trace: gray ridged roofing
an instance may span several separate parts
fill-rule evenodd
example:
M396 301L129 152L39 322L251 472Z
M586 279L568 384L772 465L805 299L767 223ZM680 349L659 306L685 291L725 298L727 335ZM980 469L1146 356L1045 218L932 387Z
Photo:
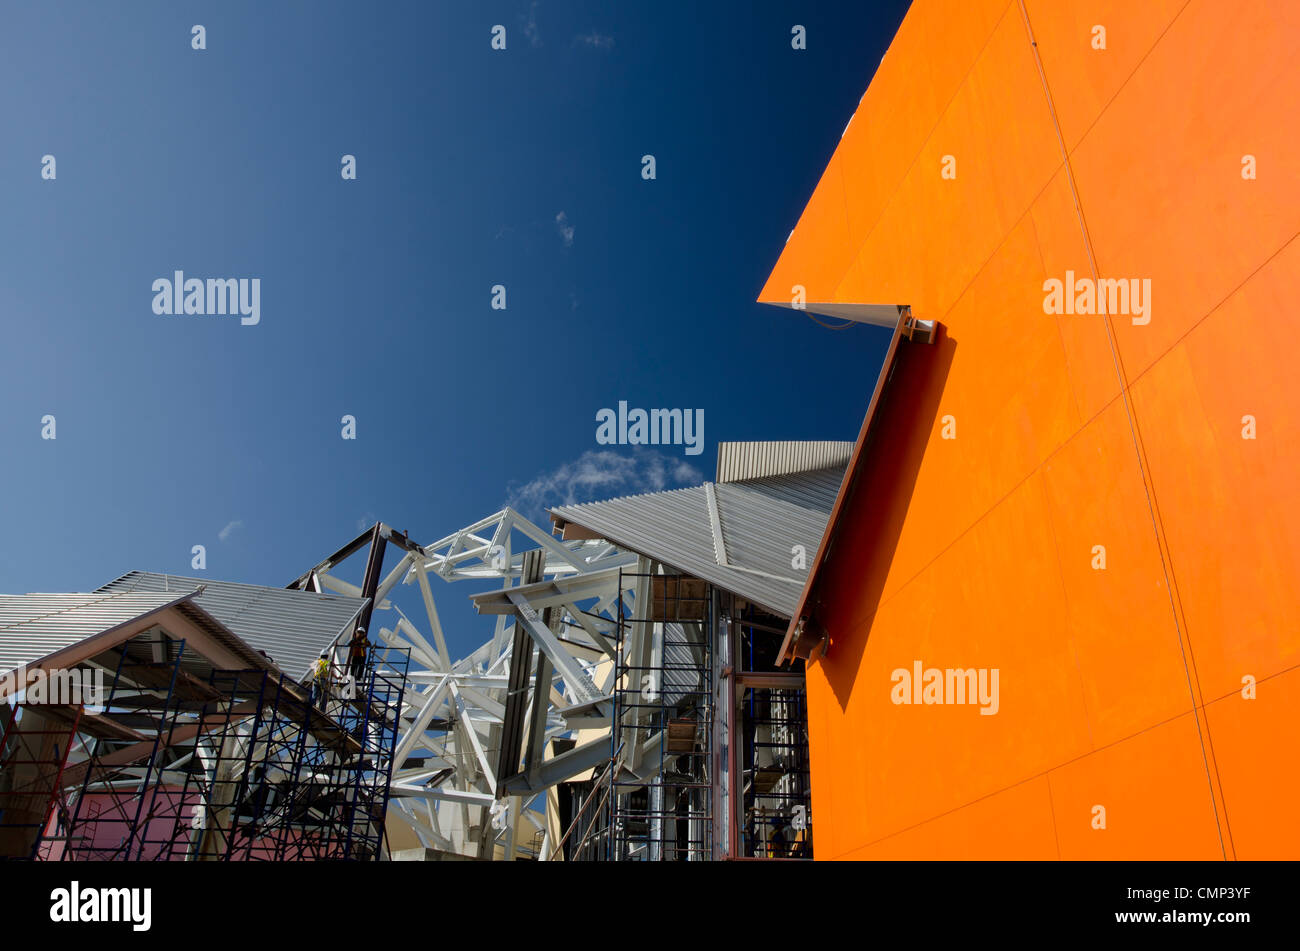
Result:
M365 599L338 595L176 576L150 572L133 571L102 587L100 591L176 592L204 586L204 592L193 599L196 604L253 648L264 652L288 675L299 680L306 677L314 660L354 621L366 603Z
M855 445L852 441L752 441L748 442L719 442L715 480L719 483L734 482L847 465Z
M195 590L196 585L185 587L176 584L170 592L104 593L38 593L22 595L0 595L0 674L36 662L93 636L105 633L186 598Z
M806 564L815 556L844 473L842 465L817 470L744 481L688 488L553 508L555 517L583 526L627 550L634 551L739 595L778 615L790 617L797 604L808 570L792 568L794 545L803 545ZM708 498L710 490L715 496L724 551L716 551Z
M687 631L681 623L664 623L663 628L663 663L665 667L663 693L665 702L673 705L689 694L695 695L691 698L701 705L705 699L700 692L704 689L699 669L700 663L691 647L697 645L704 635L697 631Z

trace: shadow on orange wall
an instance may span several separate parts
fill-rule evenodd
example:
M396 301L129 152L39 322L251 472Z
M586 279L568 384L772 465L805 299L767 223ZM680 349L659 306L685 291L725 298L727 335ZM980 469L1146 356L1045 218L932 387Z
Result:
M857 590L855 597L817 605L818 613L830 636L828 651L820 663L842 709L847 707L868 636L852 632L868 630L867 621L876 611L913 494L916 480L958 345L941 323L933 344L905 343L899 349L892 375L884 389L875 416L876 421L863 450L860 484L854 489L850 506L840 519L843 530L833 543L834 555L824 567L830 583L823 590Z

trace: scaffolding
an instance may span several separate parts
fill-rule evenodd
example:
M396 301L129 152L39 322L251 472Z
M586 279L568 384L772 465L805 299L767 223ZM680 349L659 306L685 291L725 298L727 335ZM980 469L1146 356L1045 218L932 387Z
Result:
M738 636L737 653L741 668L737 675L735 726L739 756L739 801L738 856L750 858L789 859L812 859L811 802L806 697L802 670L780 671L775 661L783 619L774 618L734 598L727 598L724 607Z
M611 853L610 821L612 813L609 800L614 761L610 760L600 771L596 779L588 782L575 782L560 784L557 791L560 798L560 817L566 830L554 850L567 861L596 861L607 860Z
M190 699L193 676L184 672L185 643L154 630L124 643L114 650L116 663L100 716L82 716L80 722L82 760L68 767L60 793L60 807L46 836L41 858L52 859L110 861L154 857L144 854L143 833L155 819L148 807L161 780L159 773L166 747L174 740L177 719Z
M63 807L61 792L63 775L70 750L75 743L80 710L74 707L65 715L61 707L58 714L50 714L50 709L38 710L19 704L0 703L0 858L32 859L37 856L42 843L42 834L55 809Z
M811 858L810 786L805 699L803 690L746 687L742 698L744 739L742 765L744 780L742 807L745 819L742 829L742 854L747 857L778 858Z
M299 829L298 834L277 836L276 860L320 860L329 859L374 860L383 856L384 828L410 652L389 649L381 666L375 667L373 655L367 657L364 671L354 681L348 677L343 688L324 702L325 710L317 715L309 706L309 715L330 723L297 731L301 752L293 761L295 768L286 784L283 802L270 808L265 828ZM319 737L322 742L308 743L310 734Z
M606 857L614 860L701 861L713 858L712 734L713 728L712 644L713 610L705 582L677 574L635 574L620 570L620 588L631 582L649 597L637 597L634 614L629 615L624 601L619 601L617 658L613 701L612 757L607 777L609 811Z
M47 836L46 857L79 860L233 861L375 859L381 857L395 743L409 660L407 652L388 650L378 666L372 654L345 676L334 677L338 688L317 698L268 669L215 670L184 650L184 642L159 636L156 640L136 638L122 647L106 705L109 717L81 719L91 732L84 760L68 770L80 791Z
M562 834L547 857L569 861L688 860L729 858L812 859L813 849L806 694L802 661L793 669L779 667L775 660L786 621L702 580L674 574L648 573L644 562L639 573L620 571L619 590L634 593L618 605L611 693L612 707L609 759L586 777L557 785L553 806ZM555 756L565 755L576 740L555 740Z

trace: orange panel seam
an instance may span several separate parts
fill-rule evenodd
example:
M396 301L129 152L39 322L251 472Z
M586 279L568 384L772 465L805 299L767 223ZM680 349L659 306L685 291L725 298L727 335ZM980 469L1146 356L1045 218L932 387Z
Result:
M1163 350L1153 358L1147 366L1128 382L1127 389L1131 390L1167 356L1182 343L1207 320L1218 312L1239 293L1262 271L1287 249L1300 235L1298 231L1286 239L1253 270L1195 321Z
M1061 853L1059 839L1059 829L1055 817L1054 805L1049 771L1045 776L1050 816L1052 824L1054 839L1058 861L1061 860Z
M1282 676L1300 670L1300 663L1298 663L1256 680L1256 685L1263 684ZM1210 706L1231 698L1240 695L1240 691L1235 686L1233 689L1219 696L1205 702L1200 706L1203 710Z
M860 845L856 845L834 855L832 859L875 845L986 800L1031 782L1041 777L1046 779L1050 788L1050 774L1054 772L1138 737L1151 731L1175 722L1199 709L1203 713L1209 706L1238 695L1235 689L1200 706L1177 714L1143 728L1133 733L1074 757L1051 766L1039 772L917 822ZM1258 680L1256 684L1262 684L1300 669L1300 663Z
M1039 473L1118 400L1122 394L1118 393L1110 398L1091 416L1085 420L1027 472L977 516L963 530L900 583L896 589L866 613L853 617L846 626L853 627L869 624L882 609L905 591L914 582L966 536L988 518L1035 475ZM1300 234L1298 233L1289 239L1262 264L1201 318L1151 364L1134 378L1133 383L1137 383L1194 330L1216 313L1270 262L1284 251Z
M1199 719L1198 712L1203 713L1206 705L1197 705L1111 742L1050 766L1021 780L1011 783L924 819L837 854L833 858L877 844L891 838L913 830L1042 777L1048 777L1051 773L1127 742L1152 731L1176 722L1190 714ZM1300 668L1298 664L1256 682L1261 684ZM1233 696L1237 691L1233 690L1209 703L1215 703Z
M890 199L881 210L876 221L864 234L859 246L859 253L850 260L845 271L837 282L833 295L838 300L839 289L843 284L854 264L861 256L862 250L879 228L885 214L894 202L902 186L911 174L934 135L970 76L978 66L985 52L1010 10L1013 3L1009 0L1006 7L989 33L968 70L956 84L952 95L939 112L933 125L926 135L911 162L899 180L899 188L895 189ZM848 216L847 190L845 190L845 206L846 220L849 220L849 239L853 239L852 223ZM860 99L858 108L862 108Z
M1194 673L1194 654L1186 628L1186 619L1180 617L1180 602L1172 560L1162 529L1155 489L1144 453L1139 426L1129 396L1129 386L1115 339L1111 316L1106 314L1107 332L1125 411L1129 424L1162 568L1165 578L1170 607L1177 635L1203 759L1220 846L1226 860L1229 847L1224 841L1224 824L1226 820L1226 802L1223 807L1224 817L1220 817L1221 790L1217 785L1217 762L1212 766L1213 750L1208 731L1208 722L1203 725L1197 708L1200 697L1199 683ZM1089 261L1092 277L1098 279L1096 256L1070 163L1070 154L1065 142L1024 0L1018 2L1064 163Z
M1145 62L1190 4L1192 0L1187 0L1172 17L1161 32L1114 93L1101 107L1092 121L1079 137L1073 147L1069 148L1069 154L1073 153L1084 141L1110 106L1118 97L1127 86L1133 77Z
M889 595L881 599L876 607L864 614L854 617L849 626L857 626L871 621L881 609L895 599L951 549L994 513L1031 479L1038 474L1113 405L1121 397L1118 392L1091 416L1053 448L1022 477L1018 480L976 517L957 535L906 579Z
M1074 412L1074 418L1082 423L1081 411L1075 389L1071 380L1071 362L1069 350L1066 345L1064 334L1061 328L1061 323L1058 318L1055 323L1063 363L1065 367L1067 387L1069 392L1070 402ZM1040 192L1031 203L1029 209L1026 214L1029 220L1028 224L1033 232L1034 243L1043 273L1048 274L1046 261L1043 255L1043 249L1033 217L1033 208L1037 201L1051 186L1056 177L1055 172Z
M932 816L861 845L856 845L831 857L833 859L880 843L888 839L920 827L987 799L1004 793L1041 777L1046 778L1050 790L1050 774L1055 771L1135 738L1160 727L1170 724L1199 709L1203 714L1210 705L1217 704L1240 693L1234 689L1199 706L1148 726L1088 752L1048 767L1040 772ZM1258 686L1290 673L1300 670L1300 664L1296 664L1257 680ZM1052 805L1053 827L1055 833L1054 805ZM1057 847L1059 856L1059 840Z

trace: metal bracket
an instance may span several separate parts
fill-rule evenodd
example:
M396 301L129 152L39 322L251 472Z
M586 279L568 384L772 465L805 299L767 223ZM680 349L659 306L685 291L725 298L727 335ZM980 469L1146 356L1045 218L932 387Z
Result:
M934 342L937 332L937 323L932 320L920 320L913 316L910 306L901 307L900 317L902 321L902 336L912 342L929 344Z

